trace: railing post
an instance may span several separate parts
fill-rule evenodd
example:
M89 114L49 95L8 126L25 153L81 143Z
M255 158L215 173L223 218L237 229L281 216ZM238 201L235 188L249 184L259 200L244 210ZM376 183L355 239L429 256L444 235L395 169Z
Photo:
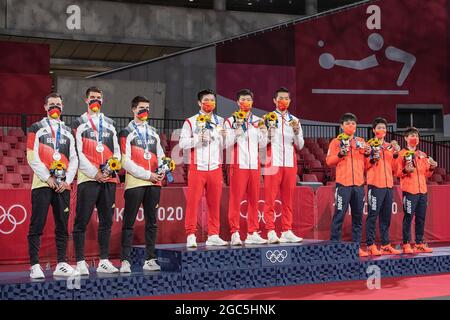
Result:
M24 133L26 134L27 132L27 115L22 113L21 116L21 127Z

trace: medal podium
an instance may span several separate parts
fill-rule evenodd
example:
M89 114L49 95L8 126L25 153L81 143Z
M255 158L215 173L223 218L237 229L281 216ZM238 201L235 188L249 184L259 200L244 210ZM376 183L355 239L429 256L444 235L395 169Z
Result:
M163 270L154 272L143 272L142 268L145 258L145 246L134 246L132 252L132 272L128 274L116 274L98 275L93 268L90 276L68 279L57 279L52 276L50 269L46 274L46 280L30 281L28 272L5 272L0 275L0 299L107 299L164 295L184 293L215 291L334 282L339 281L366 280L374 270L370 266L378 266L381 273L381 278L446 273L450 272L450 247L437 247L432 254L405 255L358 258L358 243L336 242L310 240L297 244L255 245L240 247L207 247L202 244L197 248L189 249L183 244L157 246L158 262Z

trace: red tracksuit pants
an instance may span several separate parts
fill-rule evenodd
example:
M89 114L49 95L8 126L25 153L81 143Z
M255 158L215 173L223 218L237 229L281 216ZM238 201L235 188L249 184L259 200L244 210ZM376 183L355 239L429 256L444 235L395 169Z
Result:
M247 211L248 233L251 234L254 232L259 230L258 213L258 205L260 185L260 169L240 169L239 166L230 166L229 172L230 184L229 207L228 215L231 233L233 233L240 230L240 225L241 203L245 194L247 194L247 201L248 207Z
M191 165L188 174L188 187L186 205L186 210L185 229L187 235L195 234L197 230L197 218L201 199L204 191L205 193L208 209L208 235L218 235L220 230L220 205L223 183L222 167L211 171L198 171L195 165Z
M274 211L274 206L277 195L280 194L280 199L282 203L282 211L281 215L282 225L282 231L284 232L292 229L293 211L292 209L293 197L296 185L296 181L297 167L271 167L270 172L274 174L264 175L264 193L265 197L264 214L265 225L267 232L275 230L275 225L274 220L275 216Z

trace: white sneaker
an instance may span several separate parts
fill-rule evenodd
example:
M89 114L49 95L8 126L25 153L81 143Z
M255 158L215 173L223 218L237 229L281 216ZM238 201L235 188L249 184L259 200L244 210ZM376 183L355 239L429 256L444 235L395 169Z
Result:
M121 264L120 271L120 273L131 273L131 267L130 263L126 260L123 260Z
M289 231L283 232L280 238L280 242L283 243L295 243L303 241L303 238L299 237L297 237L290 229Z
M268 231L267 237L268 235L268 242L269 244L273 244L280 243L280 240L277 235L275 231L273 230L269 232Z
M242 245L242 241L241 241L239 232L237 231L233 233L231 237L231 245L234 246L240 246Z
M89 273L88 264L84 261L86 260L82 260L77 262L76 270L79 274L81 276L89 275Z
M228 242L225 241L220 238L219 235L210 235L212 236L208 236L208 238L206 242L206 246L224 246L228 245Z
M104 259L100 260L98 267L96 270L97 273L117 273L120 271L107 259Z
M195 234L191 234L187 237L187 241L186 246L189 248L195 248L197 247L196 238Z
M79 272L74 268L70 265L64 262L60 262L62 263L58 263L53 274L54 276L58 276L67 277L79 275Z
M30 272L30 278L35 279L44 279L45 277L44 272L43 274L42 266L41 268L40 264L36 264L32 266L31 265Z
M259 232L255 232L252 234L248 234L246 240L245 239L245 244L267 244L268 241L267 240L262 238L258 233Z
M161 270L161 268L157 263L157 259L149 259L151 260L146 260L143 267L143 270L148 271L157 271Z

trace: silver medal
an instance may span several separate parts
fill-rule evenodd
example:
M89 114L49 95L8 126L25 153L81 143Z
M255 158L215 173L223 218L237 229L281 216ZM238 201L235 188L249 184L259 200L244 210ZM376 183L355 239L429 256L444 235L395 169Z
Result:
M102 153L104 151L104 147L103 144L98 144L96 147L96 151L100 153Z
M54 152L53 154L53 158L56 162L57 161L61 160L61 154L58 152Z
M145 153L144 151L144 159L147 160L151 159L151 153L146 151Z

